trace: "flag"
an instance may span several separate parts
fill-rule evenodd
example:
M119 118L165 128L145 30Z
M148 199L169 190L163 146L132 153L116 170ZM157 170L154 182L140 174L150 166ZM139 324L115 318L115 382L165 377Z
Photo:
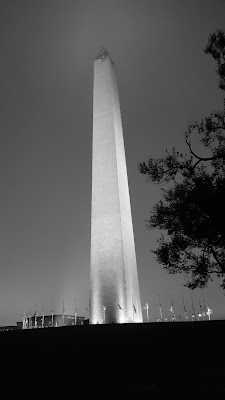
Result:
M170 310L172 313L173 311L173 305L171 305Z
M149 307L147 302L143 309L146 310L149 308Z
M118 309L123 310L119 303L118 304Z
M107 310L106 309L106 306L104 304L103 306L103 311Z
M137 312L135 306L133 304L134 312L136 313Z

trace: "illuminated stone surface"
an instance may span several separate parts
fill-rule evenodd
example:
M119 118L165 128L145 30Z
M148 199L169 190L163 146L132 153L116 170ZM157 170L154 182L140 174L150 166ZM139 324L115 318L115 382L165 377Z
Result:
M143 322L139 288L132 221L126 165L120 108L116 76L113 62L104 48L97 57L94 63L94 86L93 109L93 147L92 170L92 202L91 225L91 253L90 282L90 324L115 323ZM104 316L103 305L106 309Z

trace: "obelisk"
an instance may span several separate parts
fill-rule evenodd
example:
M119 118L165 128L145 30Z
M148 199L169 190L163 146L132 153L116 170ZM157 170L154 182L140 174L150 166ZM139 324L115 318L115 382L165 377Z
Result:
M143 322L136 259L127 172L123 136L117 81L114 64L106 49L102 49L94 61L93 125L92 181L91 237L90 293L90 324Z

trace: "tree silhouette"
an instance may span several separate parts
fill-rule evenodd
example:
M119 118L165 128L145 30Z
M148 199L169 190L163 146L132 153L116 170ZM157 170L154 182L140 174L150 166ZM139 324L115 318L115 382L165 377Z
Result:
M203 288L207 285L208 281L213 279L213 273L221 279L221 285L225 290L225 102L224 100L223 111L215 111L200 121L189 124L185 136L187 151L183 155L174 148L169 153L167 149L164 157L155 159L151 156L147 162L142 162L138 165L140 173L147 175L147 180L157 184L168 183L168 188L162 188L162 199L153 208L147 221L147 229L157 228L161 231L157 249L152 251L156 256L157 261L172 274L184 272L186 279L185 286L193 289L197 287ZM216 60L216 71L219 79L217 84L221 90L225 92L225 31L218 30L210 36L204 52L210 55ZM193 134L200 135L200 141L211 153L209 157L204 157L193 151L191 139Z

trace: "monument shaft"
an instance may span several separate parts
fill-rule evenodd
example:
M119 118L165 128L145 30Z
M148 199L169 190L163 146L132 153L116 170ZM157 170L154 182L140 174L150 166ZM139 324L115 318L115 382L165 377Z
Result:
M142 312L139 289L132 221L123 137L117 82L113 63L107 52L103 51L96 59L94 63L93 127L92 184L91 238L91 258L90 277L91 281L90 300L90 324L111 323L142 322Z

